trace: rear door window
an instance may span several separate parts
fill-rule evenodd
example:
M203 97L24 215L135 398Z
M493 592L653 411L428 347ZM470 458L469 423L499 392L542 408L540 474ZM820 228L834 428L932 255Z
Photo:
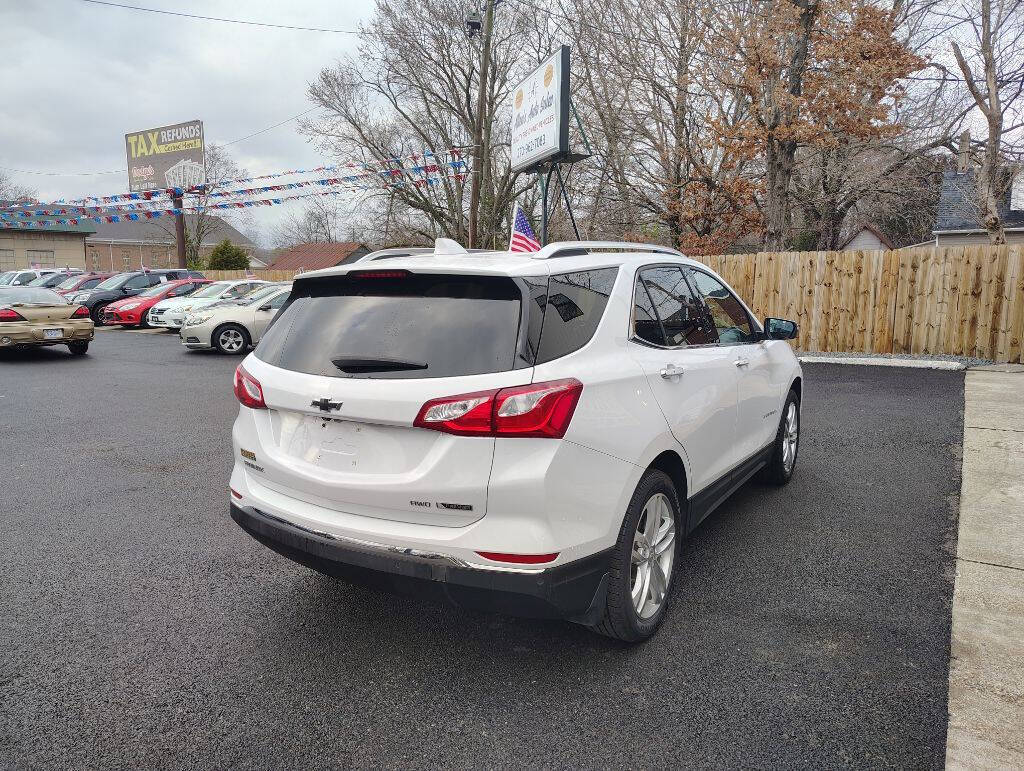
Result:
M341 378L348 377L394 379L453 377L506 371L522 366L519 351L520 330L523 325L523 297L530 297L528 283L507 277L487 276L401 274L375 277L348 276L326 277L296 282L287 302L259 344L254 355L269 364L293 371Z
M616 267L553 275L549 278L546 301L537 301L544 306L543 324L536 363L541 364L564 356L583 347L591 340L603 315L618 272Z

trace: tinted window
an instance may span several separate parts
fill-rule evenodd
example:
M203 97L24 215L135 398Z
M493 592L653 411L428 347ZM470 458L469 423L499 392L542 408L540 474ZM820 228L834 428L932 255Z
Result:
M552 275L549 281L538 354L536 360L540 364L566 355L581 348L591 340L602 317L618 271L616 267L556 275Z
M102 280L98 278L94 278L86 281L79 285L78 289L88 289L96 287Z
M736 297L720 282L708 274L701 271L694 270L690 272L698 292L702 295L715 325L720 342L728 344L748 342L753 339L753 327L746 311Z
M289 292L283 292L277 296L270 301L269 305L270 309L274 310L278 310L282 307L289 296Z
M144 288L150 285L150 277L144 274L142 275L138 275L131 278L124 284L124 287L128 289L135 289Z
M267 363L293 371L337 377L380 378L430 378L489 373L509 370L515 367L524 284L505 277L434 275L409 275L396 278L333 277L296 282L290 298L256 349L256 356Z
M693 294L681 268L672 266L646 268L640 272L635 290L634 321L634 334L642 340L656 345L668 347L679 347L708 344L716 341L706 317L703 306Z
M29 272L25 272L27 273L22 273L15 278L14 283L21 285L26 285L36 278L36 274Z

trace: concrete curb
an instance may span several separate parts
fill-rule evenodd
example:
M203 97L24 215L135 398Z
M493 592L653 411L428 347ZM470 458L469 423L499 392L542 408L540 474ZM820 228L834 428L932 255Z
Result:
M966 365L957 361L900 358L850 357L836 357L810 355L798 357L802 363L818 363L911 368L957 371L966 369Z

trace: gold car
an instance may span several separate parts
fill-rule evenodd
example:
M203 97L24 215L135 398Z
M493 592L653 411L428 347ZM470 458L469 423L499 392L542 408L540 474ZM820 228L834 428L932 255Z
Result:
M0 351L16 347L33 346L67 345L73 355L85 355L94 336L94 325L85 306L72 304L52 290L40 287L20 287L0 286Z

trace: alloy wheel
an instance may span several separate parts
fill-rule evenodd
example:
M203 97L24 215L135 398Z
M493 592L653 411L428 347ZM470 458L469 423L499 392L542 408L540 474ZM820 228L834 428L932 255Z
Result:
M631 558L631 595L634 608L640 619L648 619L655 615L664 603L668 594L675 554L676 524L672 506L665 493L656 493L645 503L634 537Z
M782 443L782 458L784 470L788 474L792 469L795 463L798 448L799 436L799 414L795 403L790 402L787 408Z
M219 336L219 342L223 351L230 353L237 353L244 347L244 339L241 333L235 329L226 329L221 332Z

